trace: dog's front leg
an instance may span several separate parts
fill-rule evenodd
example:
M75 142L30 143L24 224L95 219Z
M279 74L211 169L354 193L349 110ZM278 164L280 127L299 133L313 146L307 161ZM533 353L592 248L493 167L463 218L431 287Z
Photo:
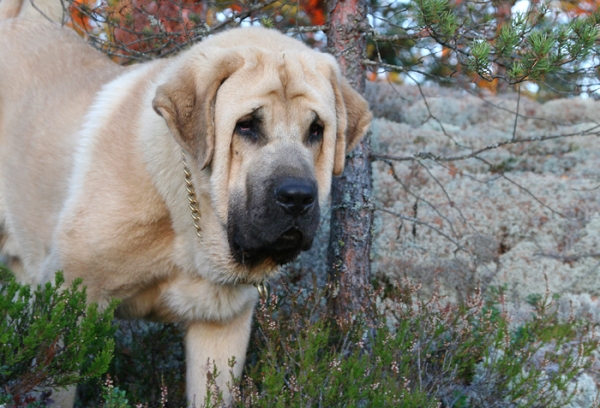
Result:
M222 392L225 403L229 404L231 398L228 383L231 383L230 368L228 362L235 356L235 364L232 370L235 377L240 377L242 372L250 333L253 308L250 308L238 316L225 322L192 322L188 326L185 338L186 358L186 380L187 396L190 406L198 408L204 406L207 394L208 378L212 378L213 369L215 365L220 374L215 380L216 387ZM216 390L211 387L212 393Z

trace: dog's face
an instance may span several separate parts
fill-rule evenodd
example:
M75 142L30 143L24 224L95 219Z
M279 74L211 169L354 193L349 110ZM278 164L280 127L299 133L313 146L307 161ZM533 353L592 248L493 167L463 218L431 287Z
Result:
M251 102L237 113L232 133L227 224L229 246L236 261L245 265L253 266L270 259L277 264L283 264L292 260L302 251L310 248L320 219L319 186L315 170L318 163L324 132L323 122L315 112L306 107L301 96L285 104L279 89L271 93L252 98Z
M292 42L297 49L276 51L250 46L211 50L187 62L186 68L175 82L160 87L154 102L155 108L165 119L177 141L197 159L198 167L209 171L212 205L222 223L231 257L239 264L248 269L284 264L291 261L302 251L310 248L320 220L320 209L328 198L332 174L340 174L343 170L345 154L354 147L367 130L371 117L367 104L342 78L333 57L310 50L285 36L283 42Z

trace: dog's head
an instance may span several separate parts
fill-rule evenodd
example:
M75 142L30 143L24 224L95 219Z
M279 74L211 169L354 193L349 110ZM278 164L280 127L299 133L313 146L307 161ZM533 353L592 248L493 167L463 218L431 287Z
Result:
M311 247L320 218L320 207L326 202L330 189L332 175L339 175L343 171L345 155L355 146L366 132L371 120L367 103L343 78L333 57L310 49L299 42L274 31L262 29L239 29L218 35L204 43L186 59L178 75L158 89L153 107L165 120L171 132L182 147L196 159L198 167L209 173L213 209L221 220L229 251L235 262L249 270L284 264L291 261L302 251Z

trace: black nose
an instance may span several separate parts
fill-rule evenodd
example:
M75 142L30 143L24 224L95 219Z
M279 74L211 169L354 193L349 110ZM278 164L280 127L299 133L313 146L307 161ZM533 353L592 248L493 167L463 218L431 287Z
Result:
M288 214L295 216L302 215L306 213L313 207L317 197L317 191L315 181L297 178L285 178L275 185L275 199L277 204Z

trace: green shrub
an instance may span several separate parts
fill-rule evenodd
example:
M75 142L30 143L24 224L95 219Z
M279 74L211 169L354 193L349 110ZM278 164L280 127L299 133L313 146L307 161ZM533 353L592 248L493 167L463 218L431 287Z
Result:
M113 313L116 306L114 302L103 311L99 311L96 304L86 305L86 290L81 285L81 280L76 280L69 286L62 287L64 280L62 272L57 273L53 284L49 283L39 286L34 290L17 282L3 270L4 278L0 288L0 382L2 386L0 393L5 402L9 401L16 406L30 404L51 397L49 390L66 387L104 374L112 357L114 342L112 338L115 329L112 324Z
M161 324L138 319L136 320L118 320L118 328L115 334L115 352L108 370L111 385L121 393L126 392L127 399L135 406L179 408L186 406L185 385L185 355L183 347L183 328L176 324ZM110 406L108 397L112 392L107 391L109 380L104 381L94 380L78 387L78 406L84 408L103 407Z
M126 395L125 391L118 388L114 386L109 374L102 388L102 392L103 408L130 408L129 402Z
M536 301L533 318L519 328L510 328L510 320L498 300L503 298L501 293L471 297L462 305L451 305L435 295L425 302L418 300L417 287L405 283L385 290L370 294L372 299L382 299L376 310L362 312L349 327L341 327L324 316L322 296L316 291L284 291L284 298L272 295L268 303L262 302L256 314L256 326L244 378L239 386L232 388L238 407L335 407L374 406L431 407L565 407L577 392L573 380L593 362L592 353L598 346L598 342L591 334L592 327L585 321L559 321L556 307L549 295Z
M450 407L464 408L511 407L566 407L576 394L576 377L592 364L591 354L598 346L589 323L573 319L560 321L551 295L531 297L532 318L520 325L512 325L502 303L502 289L491 290L485 297L479 294L458 305L450 304L436 295L420 301L418 288L405 282L369 290L371 299L378 299L376 307L360 312L350 324L341 325L327 314L323 293L314 282L302 288L278 283L269 299L258 304L243 378L230 380L234 407L363 407L396 406L405 408ZM137 402L131 406L184 407L184 365L182 360L181 331L178 326L136 323L120 326L115 361L111 366L111 377L119 387L114 398ZM221 407L221 397L213 388L205 406ZM216 367L209 375L209 382L217 374L230 376L229 367ZM89 394L102 395L108 401L105 387ZM97 405L82 400L82 406L88 407ZM168 401L159 400L168 393Z

